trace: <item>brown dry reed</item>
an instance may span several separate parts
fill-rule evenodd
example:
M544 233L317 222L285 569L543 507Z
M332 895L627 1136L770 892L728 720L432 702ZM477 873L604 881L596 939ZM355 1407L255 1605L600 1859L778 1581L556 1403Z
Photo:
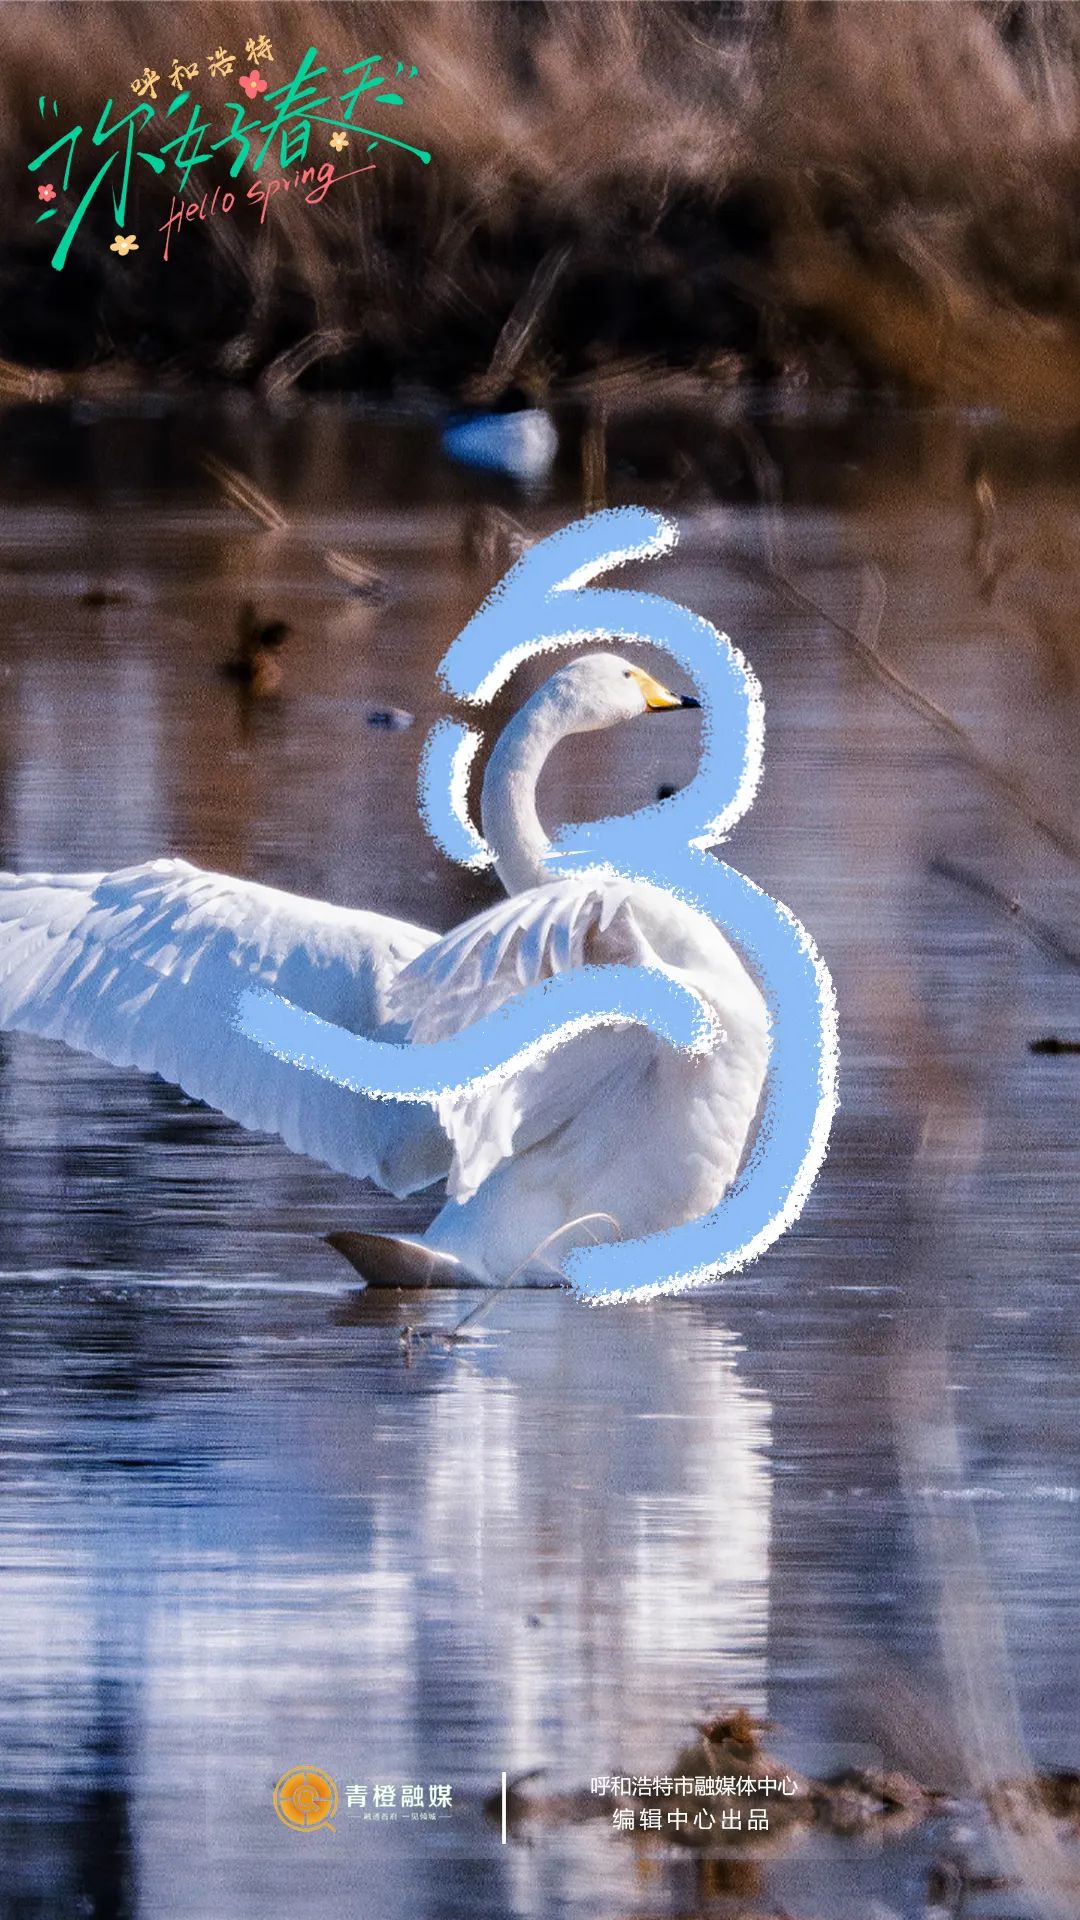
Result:
M1055 424L1080 417L1080 10L1068 0L844 0L748 0L747 4L693 4L686 0L454 0L262 6L257 26L272 38L279 83L313 43L331 72L374 51L417 64L401 110L380 109L379 125L432 151L431 166L382 148L377 169L331 191L318 208L279 192L262 227L253 206L184 229L166 265L158 232L176 182L137 165L126 229L140 233L140 255L125 260L108 252L114 226L104 189L62 275L47 266L60 222L35 226L37 179L25 167L43 143L37 97L59 98L62 114L92 128L106 98L131 103L130 81L148 63L166 76L174 56L201 61L196 92L220 133L226 88L204 76L211 41L242 51L254 17L246 7L124 4L6 5L0 18L4 198L0 353L28 372L145 369L160 379L260 380L275 394L297 381L384 390L413 382L482 399L516 385L529 396L666 366L715 384L768 380L804 386L874 379ZM232 148L205 167L212 184L224 179ZM327 159L326 129L315 129L313 157Z

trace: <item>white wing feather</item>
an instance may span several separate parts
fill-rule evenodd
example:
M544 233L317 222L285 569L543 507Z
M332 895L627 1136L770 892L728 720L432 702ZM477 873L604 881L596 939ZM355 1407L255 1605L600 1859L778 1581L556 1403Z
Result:
M614 879L567 879L512 896L442 938L381 916L332 907L170 860L111 874L0 876L0 1026L58 1039L110 1061L158 1073L247 1126L277 1133L293 1148L404 1195L446 1177L450 1202L489 1204L490 1220L459 1204L443 1211L458 1222L460 1258L497 1274L555 1225L616 1195L626 1230L654 1230L637 1197L652 1184L663 1198L675 1175L712 1194L733 1174L764 1070L768 1029L760 996L726 939L701 916L651 886ZM733 1038L720 1060L687 1065L641 1026L600 1029L544 1055L509 1081L439 1098L435 1107L366 1099L266 1053L231 1024L239 986L255 979L297 1006L352 1031L423 1044L454 1035L535 984L574 967L619 963L659 966L703 994ZM517 1185L501 1192L512 1162Z
M651 890L630 881L581 878L544 885L501 902L433 944L398 975L388 992L389 1015L406 1027L410 1041L423 1043L443 1039L502 1006L513 996L563 971L589 964L664 965L642 923ZM437 1111L454 1149L447 1193L460 1202L471 1197L496 1166L558 1132L589 1103L595 1131L597 1111L627 1115L633 1082L648 1071L661 1043L637 1026L579 1036L572 1046L554 1049L507 1081L464 1095L443 1096ZM673 904L665 897L664 908L670 921Z
M0 876L0 1026L59 1040L111 1062L156 1073L250 1128L277 1133L292 1147L353 1176L371 1175L398 1193L429 1184L446 1172L449 1152L430 1109L364 1100L307 1071L282 1063L234 1030L232 1016L239 986L253 979L299 1006L357 1033L374 1034L384 1023L388 991L396 975L437 938L426 930L382 916L328 905L261 885L200 870L182 860L164 860L106 874Z
M440 938L398 974L387 992L389 1016L407 1026L410 1041L425 1043L444 1039L505 1004L512 996L541 981L590 962L643 961L650 952L637 927L629 904L635 888L631 882L575 878L538 887L504 900ZM611 934L599 948L598 935Z

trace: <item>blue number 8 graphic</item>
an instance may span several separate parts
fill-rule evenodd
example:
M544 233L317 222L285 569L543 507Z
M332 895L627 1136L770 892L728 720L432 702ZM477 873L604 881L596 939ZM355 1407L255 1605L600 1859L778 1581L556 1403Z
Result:
M659 555L675 545L678 529L661 516L633 506L594 514L547 538L518 561L450 647L439 671L449 693L477 704L488 702L520 662L540 652L614 636L663 646L692 675L704 709L704 751L696 778L665 804L557 832L547 861L560 876L602 867L631 879L649 881L709 915L736 944L759 976L771 1019L771 1051L765 1099L753 1148L741 1175L709 1214L643 1241L573 1250L564 1261L565 1271L582 1296L640 1297L740 1268L763 1252L799 1215L824 1157L836 1104L837 1050L835 998L829 973L806 930L784 906L710 853L751 805L761 776L765 711L756 678L726 635L687 609L653 594L591 587L593 578L625 560ZM475 867L491 859L465 814L465 779L479 736L446 720L432 730L421 776L421 808L429 831L449 857Z
M522 661L539 653L615 636L664 648L692 675L704 710L704 745L699 769L691 784L667 802L557 832L544 860L554 877L602 872L652 884L709 917L731 939L758 976L770 1018L770 1052L765 1092L754 1142L743 1169L711 1212L643 1240L574 1248L561 1262L578 1295L589 1300L642 1298L743 1268L774 1242L799 1215L824 1157L835 1107L838 1062L835 1000L830 976L809 934L786 908L712 853L753 801L763 765L764 707L756 677L725 634L687 609L654 594L591 586L597 575L625 561L667 553L678 538L674 524L645 509L630 507L596 513L546 538L517 561L448 649L438 672L449 694L483 707ZM585 966L533 987L491 1017L443 1042L402 1046L356 1036L250 994L240 1009L240 1025L252 1038L369 1098L428 1101L503 1076L555 1044L572 1044L576 1033L613 1020L642 1022L673 1046L709 1045L709 1025L697 997L665 975L643 967ZM419 805L429 834L451 859L474 868L493 858L466 816L466 787L479 733L445 719L428 736L421 771Z

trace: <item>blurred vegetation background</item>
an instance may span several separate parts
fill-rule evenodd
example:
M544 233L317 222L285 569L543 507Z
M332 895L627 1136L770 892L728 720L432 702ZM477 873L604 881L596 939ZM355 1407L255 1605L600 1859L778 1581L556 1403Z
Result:
M1080 9L1068 0L587 0L398 0L353 4L259 6L8 4L1 17L5 214L0 252L0 345L9 389L42 375L317 384L390 392L409 382L483 402L514 386L535 400L561 389L613 386L663 368L689 387L889 385L968 404L990 403L1034 424L1080 418ZM141 236L136 259L110 253L114 227L107 178L60 274L48 265L62 225L43 222L29 160L71 124L85 128L61 211L70 211L102 159L89 136L108 97L127 113L133 79L148 64L166 77L175 57L201 63L193 91L220 137L233 88L205 74L211 41L235 48L256 31L272 39L278 86L314 44L334 85L342 65L376 51L417 65L401 109L373 108L379 128L431 150L431 166L382 146L376 172L342 183L317 208L279 192L263 225L250 204L186 230L166 264L159 230L179 181L134 162L126 229ZM163 79L145 144L154 152L177 128L163 119L173 93ZM226 181L231 147L194 172L189 194ZM40 95L61 112L43 140ZM330 158L318 127L310 157Z

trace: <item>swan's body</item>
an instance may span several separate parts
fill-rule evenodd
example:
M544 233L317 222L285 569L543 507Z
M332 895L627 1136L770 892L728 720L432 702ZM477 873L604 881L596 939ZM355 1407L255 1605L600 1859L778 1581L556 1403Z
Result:
M110 874L0 876L0 1026L55 1038L119 1065L154 1071L249 1127L278 1133L290 1147L403 1195L447 1179L448 1201L428 1230L416 1274L453 1265L488 1283L505 1281L553 1238L552 1258L578 1239L646 1234L707 1212L737 1171L762 1090L768 1051L765 1003L740 960L711 922L658 889L613 878L548 879L534 796L539 769L557 738L685 703L614 655L597 654L560 669L508 725L488 763L482 802L484 830L510 897L443 937L388 917L320 903L168 859ZM305 1069L278 1060L239 1033L231 1020L239 980L250 977L300 1007L360 1034L423 1043L457 1033L528 986L572 966L636 962L662 968L696 990L717 1016L726 1041L706 1056L682 1053L636 1026L588 1032L485 1093L442 1097L437 1108L365 1101ZM585 1215L606 1215L614 1225L573 1227Z

